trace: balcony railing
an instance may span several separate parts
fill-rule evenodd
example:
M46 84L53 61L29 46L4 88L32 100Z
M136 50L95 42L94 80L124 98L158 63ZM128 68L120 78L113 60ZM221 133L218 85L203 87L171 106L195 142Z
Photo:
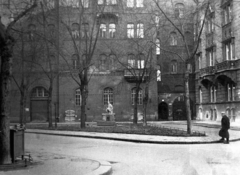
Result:
M216 73L228 70L233 70L239 68L240 68L240 60L228 60L220 63L218 63L214 66L210 66L202 69L200 69L199 73L199 77L207 76L208 75L212 75Z
M142 81L145 81L149 76L149 70L147 69L125 69L124 72L124 76L126 80L131 81L140 81L142 77Z

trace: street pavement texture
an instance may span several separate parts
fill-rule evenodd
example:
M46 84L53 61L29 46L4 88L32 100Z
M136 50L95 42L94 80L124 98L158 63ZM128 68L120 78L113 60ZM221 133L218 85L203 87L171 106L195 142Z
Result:
M111 174L112 170L111 163L103 160L94 160L82 158L71 156L63 156L58 154L54 154L50 155L46 153L43 152L39 153L31 153L31 157L33 161L28 162L28 166L24 168L24 164L17 164L0 168L0 175L44 175L49 174L49 169L51 169L51 175L69 175L69 169L71 169L71 175L106 175ZM28 129L24 132L29 133L65 136L78 137L82 137L98 139L105 139L122 141L142 143L159 144L205 144L220 143L219 140L218 132L220 128L220 122L206 121L194 121L192 124L192 130L201 131L199 132L204 132L208 135L205 137L184 137L162 136L143 135L129 134L107 133L85 132L61 131L30 129ZM158 126L162 126L170 128L186 129L186 121L166 121L162 122L149 122L148 125ZM230 136L230 143L236 141L240 140L240 123L231 123L231 129L229 130Z

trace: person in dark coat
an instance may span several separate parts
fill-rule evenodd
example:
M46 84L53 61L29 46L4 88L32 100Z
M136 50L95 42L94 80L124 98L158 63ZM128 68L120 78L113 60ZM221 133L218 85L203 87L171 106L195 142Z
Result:
M224 141L225 137L228 145L229 142L229 134L228 130L230 127L230 123L229 119L226 115L222 115L221 124L221 130L219 132L219 136L223 137L219 140L222 141Z

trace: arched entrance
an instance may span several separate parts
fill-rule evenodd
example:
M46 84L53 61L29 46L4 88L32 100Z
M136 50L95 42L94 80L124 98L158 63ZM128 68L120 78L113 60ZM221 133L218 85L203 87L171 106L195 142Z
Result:
M186 102L186 100L185 96L181 96L177 97L174 101L172 106L173 112L173 120L187 120ZM190 101L191 115L193 119L193 110L192 105L193 107L191 100Z
M39 87L41 86L34 88L31 93L31 102L30 107L31 105L30 112L30 120L33 121L47 121L48 117L48 99L49 95L47 90L43 87Z
M158 120L168 120L168 114L169 116L168 111L168 104L164 102L161 102L158 106Z

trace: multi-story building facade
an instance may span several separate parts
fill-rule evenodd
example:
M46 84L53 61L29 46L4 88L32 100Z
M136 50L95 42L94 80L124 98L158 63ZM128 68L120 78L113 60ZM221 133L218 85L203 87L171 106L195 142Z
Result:
M240 33L239 28L240 22L238 18L239 14L239 2L230 0L224 0L218 1L216 0L211 2L207 12L206 23L202 35L199 50L196 59L196 103L197 119L202 120L221 120L221 113L223 112L229 116L232 122L239 120L240 111L239 102L240 98L239 93L239 80L240 82L239 73L239 61L240 53L237 48L238 48L240 43L238 38ZM198 15L198 19L200 18L204 19L202 15Z
M154 39L155 31L152 27L152 12L150 7L146 1L138 0L133 1L101 0L95 1L91 0L77 1L70 1L66 0L60 1L59 10L59 23L57 24L55 9L56 1L47 1L47 5L43 2L39 7L45 8L45 4L48 9L43 11L39 8L22 23L17 27L22 26L22 35L18 35L18 43L16 44L15 57L21 57L25 59L24 68L20 66L22 61L18 63L15 61L14 73L16 81L21 82L23 71L29 78L24 78L24 82L27 83L25 115L28 121L41 120L46 120L49 110L52 110L53 116L59 102L59 116L60 120L64 120L66 110L74 110L76 115L76 119L80 118L81 95L79 87L79 73L81 65L80 61L87 60L81 58L92 58L88 68L89 75L88 94L86 109L87 121L91 121L101 119L109 101L114 106L115 120L131 120L133 115L133 109L137 83L141 80L140 89L137 101L139 116L143 113L143 102L146 86L148 84L148 90L149 102L147 110L147 116L148 120L157 120L158 101L156 75L156 62L155 45L152 44ZM17 87L13 81L12 100L12 106L16 106L11 115L16 117L17 120L20 109L19 103L21 96ZM56 32L59 25L59 36ZM53 105L49 108L50 99ZM58 50L56 40L59 40ZM150 79L150 72L152 77L156 77Z

